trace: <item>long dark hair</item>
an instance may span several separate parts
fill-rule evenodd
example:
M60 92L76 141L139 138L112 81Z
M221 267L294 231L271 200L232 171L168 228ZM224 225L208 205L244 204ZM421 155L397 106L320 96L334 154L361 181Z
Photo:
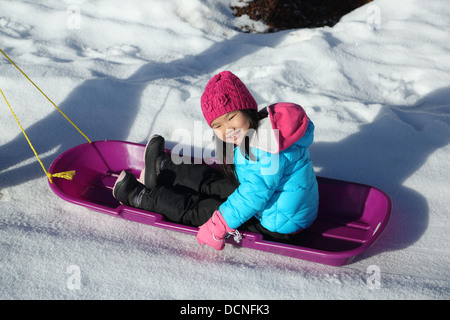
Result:
M232 143L228 143L220 139L214 134L215 147L216 151L216 156L224 174L227 177L234 180L238 180L237 179L234 162L234 150L236 146ZM243 156L247 159L255 160L256 159L250 151L250 147L249 142L251 136L258 127L260 119L267 117L267 113L259 112L255 110L249 109L240 110L247 118L249 122L249 129L246 133L240 146L240 150Z

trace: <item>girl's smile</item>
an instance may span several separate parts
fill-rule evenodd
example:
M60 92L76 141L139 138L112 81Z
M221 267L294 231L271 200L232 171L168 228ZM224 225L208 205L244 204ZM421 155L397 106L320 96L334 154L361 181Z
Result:
M236 141L240 136L242 132L241 128L236 130L232 130L230 134L229 132L226 137L227 140L231 140ZM230 131L229 129L228 131Z
M232 143L236 145L240 145L246 133L250 126L248 118L240 111L234 111L223 115L217 118L211 122L211 126L215 133L218 138L228 143Z

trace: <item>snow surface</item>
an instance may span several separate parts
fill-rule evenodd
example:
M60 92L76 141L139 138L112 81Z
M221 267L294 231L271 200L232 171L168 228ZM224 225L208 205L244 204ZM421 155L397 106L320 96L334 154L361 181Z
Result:
M387 192L394 202L392 217L386 231L375 245L348 266L332 267L228 245L222 253L198 246L195 237L159 229L99 214L63 201L53 194L41 169L4 102L0 104L0 299L448 299L450 295L450 181L450 7L447 1L377 0L347 15L334 27L286 31L273 34L243 34L236 29L249 21L234 18L229 8L231 0L49 1L0 0L0 46L92 140L118 139L144 143L154 133L163 134L172 145L182 141L207 149L211 135L198 106L203 89L210 77L223 70L233 71L246 83L261 107L280 100L302 104L316 125L316 137L311 152L317 175L373 185ZM5 59L0 58L0 86L17 114L47 168L60 153L85 141L35 88ZM372 265L379 268L379 287L373 280ZM189 140L179 132L190 133L193 139Z

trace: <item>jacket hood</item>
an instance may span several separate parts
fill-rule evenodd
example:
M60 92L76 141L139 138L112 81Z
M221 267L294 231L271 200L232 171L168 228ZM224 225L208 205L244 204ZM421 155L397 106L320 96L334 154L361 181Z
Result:
M250 146L273 154L278 153L288 148L298 141L303 147L308 147L312 142L312 135L307 133L308 126L310 122L303 108L299 105L291 103L278 103L268 106L259 112L269 115L260 121L258 128L251 136L249 142Z

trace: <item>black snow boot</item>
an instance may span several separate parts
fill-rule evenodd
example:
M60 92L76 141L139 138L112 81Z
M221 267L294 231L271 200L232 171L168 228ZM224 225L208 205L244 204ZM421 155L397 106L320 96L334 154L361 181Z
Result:
M135 207L139 207L140 203L141 203L142 191L145 190L145 186L137 181L135 176L129 172L124 170L119 176L114 186L113 191L113 196L120 202L124 205Z
M140 182L144 184L148 188L154 188L156 185L157 177L161 171L163 162L168 158L164 150L165 140L162 136L158 135L153 135L148 142L145 149L144 156L145 167L140 176Z

